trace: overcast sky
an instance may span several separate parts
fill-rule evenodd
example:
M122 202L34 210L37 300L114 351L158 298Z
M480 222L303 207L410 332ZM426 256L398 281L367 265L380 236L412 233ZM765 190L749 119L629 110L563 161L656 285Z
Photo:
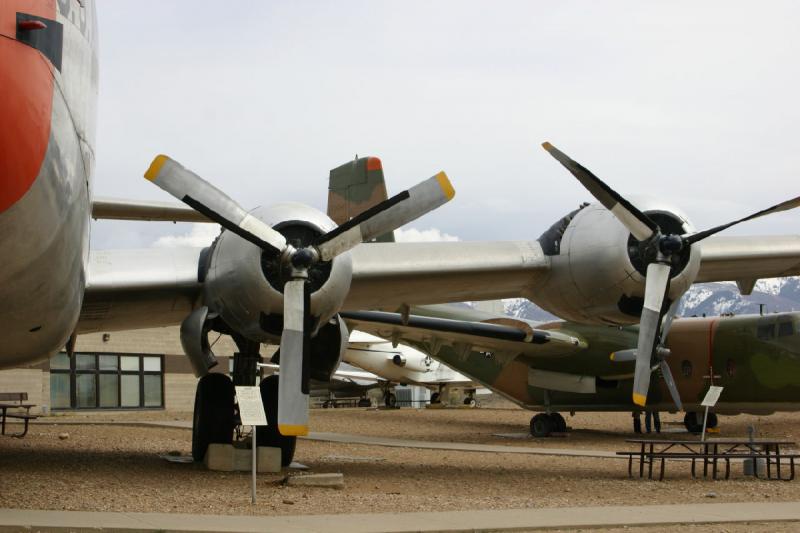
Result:
M243 2L114 0L99 3L100 84L95 195L169 201L168 195L141 177L155 154L166 153L221 188L247 208L290 200L325 209L328 171L358 154L381 157L391 195L444 169L455 185L456 197L450 204L409 225L418 230L437 230L464 240L534 239L555 220L590 198L587 192L538 145L547 139L626 195L645 194L662 197L684 208L698 228L719 224L800 194L799 32L800 2L592 2L546 1L503 2L431 1ZM193 232L189 225L103 222L93 223L94 248L147 246ZM800 230L800 211L740 226L733 234L796 233Z

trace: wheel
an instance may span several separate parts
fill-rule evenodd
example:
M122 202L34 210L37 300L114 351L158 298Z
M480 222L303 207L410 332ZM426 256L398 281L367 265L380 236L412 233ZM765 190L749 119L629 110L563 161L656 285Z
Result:
M233 439L233 432L235 425L234 404L235 390L232 382L225 374L213 373L204 376L198 381L195 398L193 418L192 437L192 456L195 461L203 461L209 445L213 443L231 444Z
M437 404L441 403L440 394L437 392L433 392L430 399L430 404Z
M358 407L361 407L366 408L371 407L372 403L371 402L368 398L360 398L358 402Z
M532 436L540 438L549 436L553 429L553 419L546 414L542 413L536 415L531 419L530 426L530 431Z
M684 418L684 424L688 432L695 434L702 433L702 422L699 418L697 413L693 412L687 412Z
M267 377L261 381L260 385L261 395L267 418L268 426L257 426L257 444L270 447L276 447L281 449L281 465L285 467L291 463L295 452L296 442L296 436L285 436L280 434L278 430L278 384L279 378L276 374Z
M386 406L389 407L396 407L397 403L397 399L395 394L391 393L387 393L384 397L384 401Z
M477 404L476 400L472 397L466 397L463 401L464 405L470 406L471 407L475 407Z
M718 425L718 418L716 414L711 412L708 413L707 424L707 428L716 428Z
M326 409L331 407L331 403L330 400L327 400L323 402L322 407Z
M567 431L567 425L565 420L563 416L559 413L550 413L549 416L553 424L553 432L564 433Z

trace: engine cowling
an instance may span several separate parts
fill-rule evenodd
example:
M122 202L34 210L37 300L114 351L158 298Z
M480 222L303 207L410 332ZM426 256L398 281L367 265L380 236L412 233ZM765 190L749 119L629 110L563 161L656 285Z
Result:
M290 274L280 258L262 250L232 232L223 231L213 245L204 274L204 301L211 311L218 313L227 326L251 340L261 342L279 342L283 324L283 287ZM349 253L343 253L331 261L317 263L309 269L310 306L311 314L317 321L312 335L334 317L348 293L352 275L352 265ZM303 204L287 203L253 210L251 214L265 222L285 236L290 243L294 241L304 245L336 227L335 223L323 213Z
M651 258L642 257L643 249L611 211L599 204L588 204L559 221L539 238L544 253L551 256L551 271L548 280L527 297L546 310L562 318L588 324L629 324L638 322L641 314L644 294L646 265ZM653 199L637 199L635 203L662 228L663 233L687 234L695 231L687 217L678 209ZM673 260L668 300L673 301L684 293L697 277L700 265L700 254L697 246L688 247Z

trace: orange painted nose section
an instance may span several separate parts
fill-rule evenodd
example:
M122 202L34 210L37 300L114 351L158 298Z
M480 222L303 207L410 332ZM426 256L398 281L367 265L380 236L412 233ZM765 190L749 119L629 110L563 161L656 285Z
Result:
M0 214L16 202L28 191L38 175L47 149L50 130L53 88L52 66L39 51L16 40L17 28L16 13L20 12L51 19L55 19L55 0L3 0L0 9L0 87L0 118Z

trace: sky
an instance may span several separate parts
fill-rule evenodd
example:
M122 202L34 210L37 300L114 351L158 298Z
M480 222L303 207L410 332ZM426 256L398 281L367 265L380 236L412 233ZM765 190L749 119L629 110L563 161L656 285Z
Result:
M223 190L247 208L294 200L325 210L328 171L357 155L381 157L390 195L445 169L457 190L455 200L407 226L406 239L533 240L560 217L591 198L578 182L539 146L547 140L589 168L625 196L650 195L682 207L699 229L717 225L800 195L800 121L799 2L512 1L256 1L242 2L115 0L98 3L100 78L94 195L168 201L168 195L141 177L155 154L166 153ZM94 249L193 244L210 231L185 224L97 221L92 226ZM737 226L730 234L791 234L800 231L800 210Z

